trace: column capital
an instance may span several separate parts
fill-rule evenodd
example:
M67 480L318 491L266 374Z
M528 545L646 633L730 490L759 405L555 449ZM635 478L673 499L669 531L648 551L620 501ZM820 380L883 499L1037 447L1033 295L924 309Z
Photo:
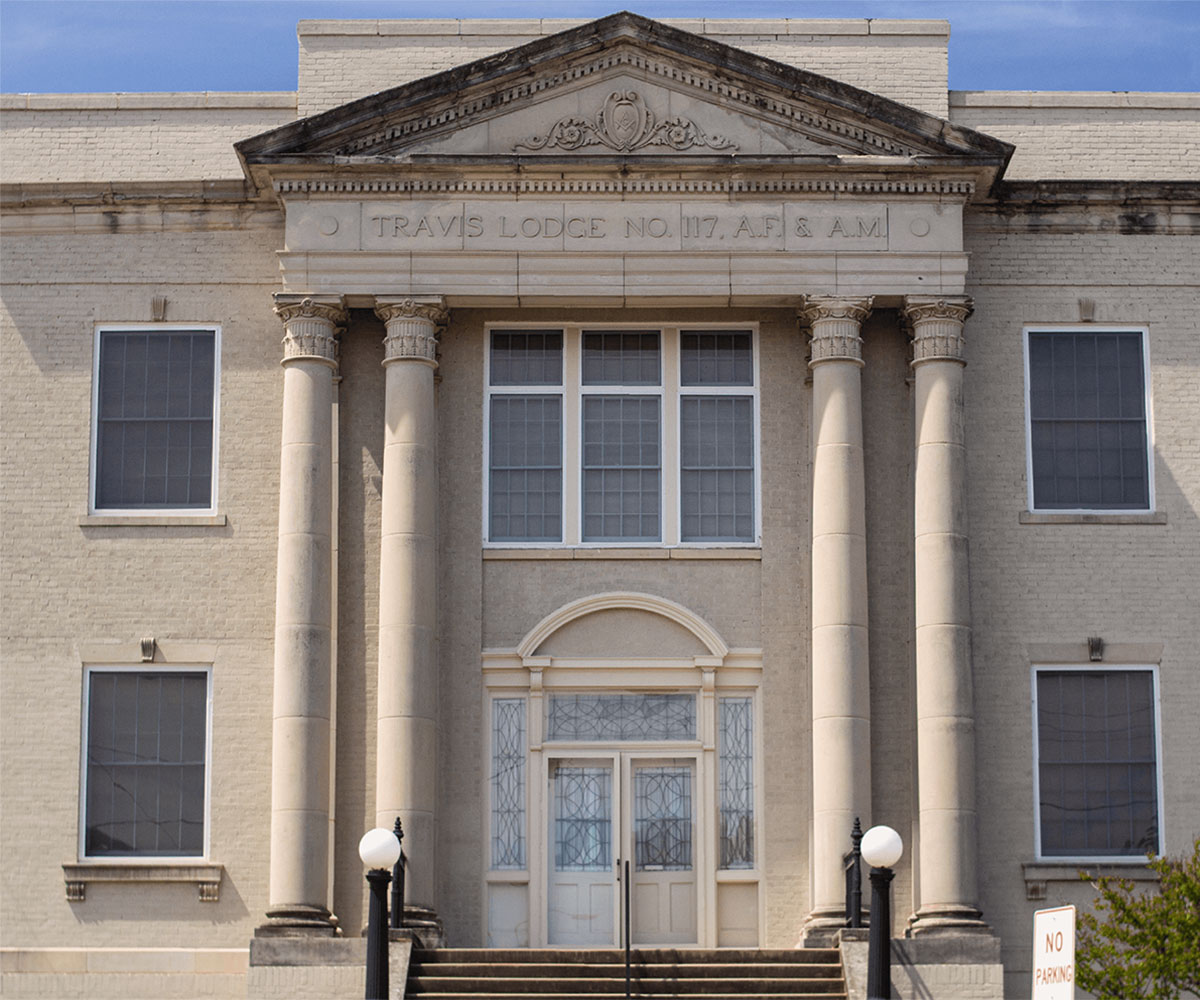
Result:
M944 360L964 363L964 344L963 325L973 310L973 302L968 296L935 296L911 295L905 297L902 313L912 328L913 338L913 366L932 360Z
M862 364L860 325L870 313L873 306L874 297L813 296L806 299L798 314L811 328L811 351L810 368L826 361L844 360Z
M384 340L385 354L383 364L405 360L414 360L436 365L436 349L438 337L448 321L449 313L442 296L422 297L376 297L375 313L386 325L386 334Z
M318 360L337 366L337 333L346 325L348 317L342 297L329 295L311 296L286 293L274 295L274 311L286 328L283 340L283 363L298 360Z

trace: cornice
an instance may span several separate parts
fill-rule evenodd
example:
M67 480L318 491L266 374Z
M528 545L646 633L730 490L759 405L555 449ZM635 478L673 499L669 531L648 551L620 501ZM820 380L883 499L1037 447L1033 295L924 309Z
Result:
M975 181L964 178L880 178L840 177L830 174L802 177L688 177L632 178L615 174L583 177L561 176L529 177L514 174L463 177L461 173L443 178L425 176L315 177L278 178L272 184L278 196L301 194L344 195L415 194L505 195L522 194L617 195L634 194L694 194L698 195L821 194L929 195L969 198L975 193Z

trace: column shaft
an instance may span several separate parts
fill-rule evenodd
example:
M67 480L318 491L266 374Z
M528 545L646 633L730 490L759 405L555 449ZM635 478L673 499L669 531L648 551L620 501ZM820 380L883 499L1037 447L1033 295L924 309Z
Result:
M281 455L274 670L271 838L268 922L259 933L334 933L329 908L329 848L331 692L332 405L337 325L345 320L339 304L278 295L276 311L285 324L283 415Z
M812 590L811 594L813 794L812 910L806 926L806 937L815 937L842 925L844 914L843 854L851 847L850 835L856 816L867 822L870 816L870 732L865 501L861 393L861 323L871 309L871 299L810 298L803 313L812 326L813 422Z
M438 678L435 659L437 480L434 386L437 329L447 318L440 300L377 300L376 312L386 323L384 366L386 379L381 548L377 748L376 826L390 828L398 815L402 819L409 865L405 888L408 905L433 909L435 901L437 694Z
M914 330L915 421L914 526L918 785L920 832L920 901L914 933L984 929L977 904L977 871L973 689L970 643L969 575L966 522L962 328L971 309L969 300L909 297L904 308Z

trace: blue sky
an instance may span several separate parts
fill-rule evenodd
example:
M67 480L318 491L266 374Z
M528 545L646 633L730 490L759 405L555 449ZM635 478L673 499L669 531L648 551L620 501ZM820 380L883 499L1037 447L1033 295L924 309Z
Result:
M0 0L0 90L7 92L67 92L237 90L294 90L296 86L296 21L306 18L504 17L600 17L623 5L649 17L900 17L947 18L951 23L950 87L957 89L1133 90L1148 91L1200 90L1200 0L790 0L744 0L735 6L727 0L566 0L556 5L540 0L409 0L395 3L366 0Z

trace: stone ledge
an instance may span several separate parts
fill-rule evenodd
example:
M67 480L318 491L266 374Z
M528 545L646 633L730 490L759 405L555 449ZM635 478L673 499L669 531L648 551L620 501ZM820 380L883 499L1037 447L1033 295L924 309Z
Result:
M1057 91L953 91L949 91L949 107L954 108L1081 108L1200 109L1200 94L1185 92L1101 92Z
M27 974L163 974L244 975L248 967L248 948L192 948L20 947L0 948L0 972Z
M1119 511L1086 513L1078 512L1041 512L1021 511L1018 518L1020 524L1092 524L1115 525L1166 525L1167 516L1165 511L1147 512L1123 512Z
M78 517L78 526L83 527L221 527L228 525L226 514L206 515L143 515L139 514L113 515L89 514Z
M484 548L481 555L484 561L581 560L589 561L604 560L618 561L631 560L745 560L758 561L762 559L762 549L757 547L731 548L557 548Z
M4 95L2 107L6 110L45 111L80 110L198 110L217 108L224 109L276 109L295 110L297 106L296 94L291 92L147 92L143 93L21 93Z
M1157 882L1160 876L1139 859L1132 859L1126 863L1114 862L1097 863L1085 862L1073 863L1067 860L1023 862L1021 866L1026 888L1026 898L1030 900L1045 900L1047 896L1047 885L1052 882L1077 883L1085 872L1089 878L1118 877L1137 882Z
M215 862L176 863L172 862L158 864L141 861L129 863L114 861L87 861L62 864L68 902L82 902L86 901L86 888L89 883L196 883L199 902L218 902L220 885L224 872L223 864Z

